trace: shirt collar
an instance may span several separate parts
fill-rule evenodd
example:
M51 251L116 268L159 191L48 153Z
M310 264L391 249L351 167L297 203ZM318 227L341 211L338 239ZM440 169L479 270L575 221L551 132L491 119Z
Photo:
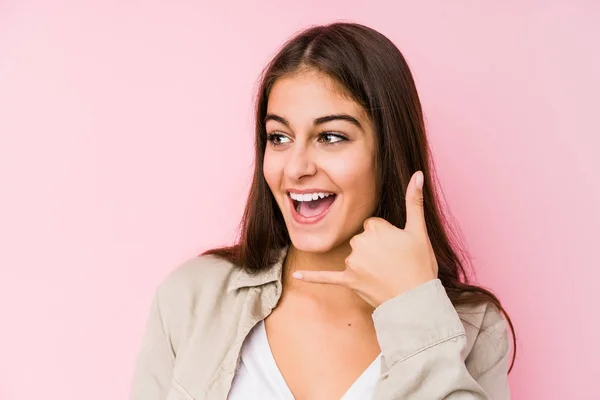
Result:
M283 265L289 246L285 246L283 249L273 250L277 258L275 262L265 269L255 273L251 273L241 267L237 267L233 276L229 283L227 290L230 291L234 291L246 287L255 287L277 281L281 283Z

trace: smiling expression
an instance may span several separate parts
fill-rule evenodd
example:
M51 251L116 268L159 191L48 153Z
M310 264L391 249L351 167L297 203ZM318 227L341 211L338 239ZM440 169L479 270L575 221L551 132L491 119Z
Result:
M263 168L265 178L283 215L293 246L302 251L321 253L326 252L346 242L361 230L364 220L373 215L376 205L375 136L366 112L358 103L343 95L337 84L327 76L313 71L307 71L279 78L273 86L268 99L268 106L265 121L268 140L265 152Z

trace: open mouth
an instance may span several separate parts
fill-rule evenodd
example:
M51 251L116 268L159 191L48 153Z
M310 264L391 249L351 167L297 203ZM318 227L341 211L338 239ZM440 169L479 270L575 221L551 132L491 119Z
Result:
M324 216L336 199L336 194L330 193L317 192L315 193L308 193L304 194L288 193L291 201L293 210L295 211L294 216L301 222L316 222L316 220L321 219L318 217Z

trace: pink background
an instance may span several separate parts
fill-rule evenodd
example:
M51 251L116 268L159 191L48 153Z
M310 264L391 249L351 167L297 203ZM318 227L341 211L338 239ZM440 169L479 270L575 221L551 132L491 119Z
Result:
M479 282L496 291L513 317L519 338L518 359L510 380L514 399L598 399L600 395L599 274L598 248L600 239L599 78L600 7L593 1L368 1L232 2L132 1L14 1L0 3L0 399L125 399L154 287L179 263L205 249L232 241L245 199L252 160L252 100L259 71L285 38L310 24L343 19L364 23L384 33L399 46L411 65L422 97L435 158L449 206L460 226L478 271Z

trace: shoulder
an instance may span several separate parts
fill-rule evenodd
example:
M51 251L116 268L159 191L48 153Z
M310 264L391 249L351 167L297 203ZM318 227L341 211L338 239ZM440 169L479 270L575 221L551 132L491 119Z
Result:
M456 306L457 312L468 334L478 334L483 331L498 330L505 331L507 326L506 321L503 314L499 308L491 302L484 302L476 304L468 304Z
M196 302L201 299L222 297L225 294L230 283L237 278L239 269L236 265L227 260L214 255L200 255L186 260L174 268L158 286L157 291L157 296L163 308L172 305L180 306L184 303Z
M238 291L228 289L233 281L239 278L240 268L236 265L215 255L201 255L189 259L176 266L158 286L155 296L156 311L164 331L175 353L184 346L191 337L198 335L218 317L223 315L223 311L231 308L232 304L238 301Z
M214 255L200 255L186 260L175 267L159 285L158 290L164 298L173 295L189 294L196 293L211 288L226 286L230 281L236 277L238 267L229 261Z
M464 327L467 338L467 342L465 358L466 365L471 371L472 375L477 376L492 365L506 361L510 352L510 332L507 321L502 312L497 306L490 302L487 302L475 305L461 305L456 307L459 316Z
M229 284L239 276L239 267L229 261L214 255L201 255L189 259L176 266L158 286L156 296L159 311L163 320L163 325L172 327L193 324L199 320L210 318L213 313L220 309L220 305L226 305L230 296L236 292L228 290Z

